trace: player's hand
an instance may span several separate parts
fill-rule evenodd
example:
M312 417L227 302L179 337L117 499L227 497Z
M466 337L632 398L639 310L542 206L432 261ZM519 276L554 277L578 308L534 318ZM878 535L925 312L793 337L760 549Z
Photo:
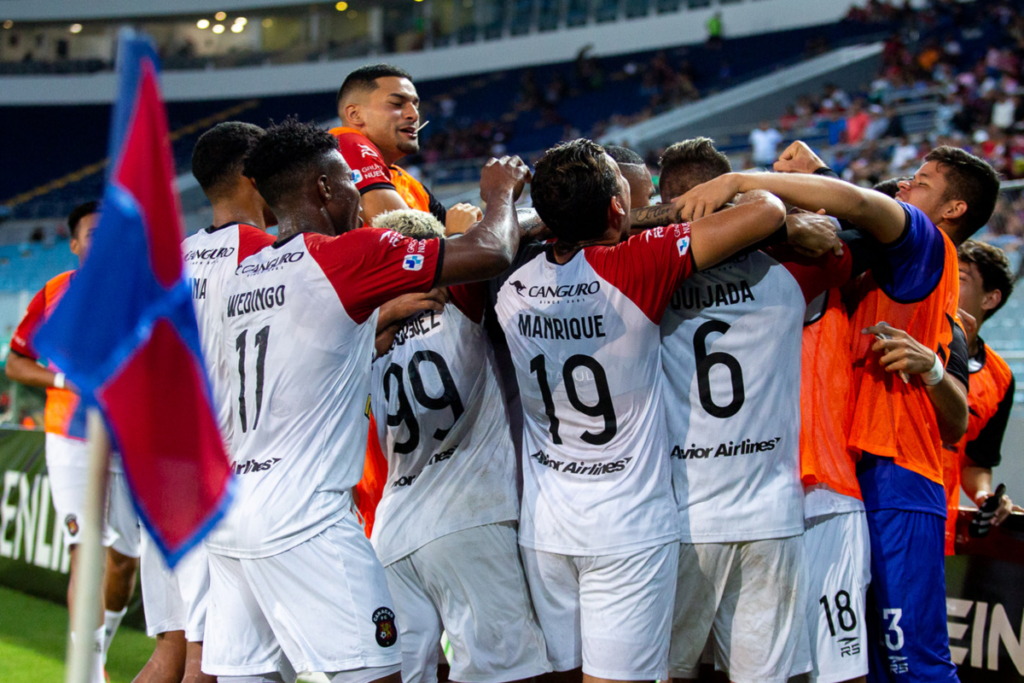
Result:
M506 156L499 159L492 159L487 163L482 171L480 184L481 192L481 198L486 202L488 196L496 192L502 192L511 189L513 193L513 201L518 200L526 183L530 181L531 175L529 168L518 156Z
M819 169L827 166L821 158L817 156L807 144L801 141L795 141L786 148L774 166L775 172L812 174Z
M934 365L936 353L910 336L907 332L892 327L884 323L880 323L862 330L862 334L883 335L889 337L885 339L877 339L871 347L872 351L882 353L879 363L888 372L899 372L911 375L918 375L930 371Z
M378 331L375 340L375 359L381 357L387 353L393 344L398 332L401 327L401 323L394 323Z
M964 309L960 308L958 314L965 333L968 348L972 347L978 335L978 323L975 317L965 311Z
M378 324L377 328L378 334L393 324L398 323L413 315L428 310L441 311L448 300L448 292L446 288L436 288L424 293L413 293L402 295L382 305L378 317Z
M831 219L824 215L824 209L814 213L800 210L796 210L786 216L787 243L792 246L797 253L812 258L817 258L831 250L838 256L842 256L844 243L837 236L835 226Z
M672 204L679 214L679 220L683 222L691 222L711 215L721 207L733 200L737 193L736 181L733 174L726 174L693 188L683 195L674 199Z
M1013 504L1009 496L1005 494L1001 498L999 507L996 510L992 522L992 526L998 526L1007 519L1012 512L1024 512L1024 508ZM980 509L985 502L994 494L988 491L979 491L975 496L974 502Z
M445 225L445 232L446 236L465 233L471 226L483 218L483 214L482 210L472 204L464 203L459 203L447 210Z

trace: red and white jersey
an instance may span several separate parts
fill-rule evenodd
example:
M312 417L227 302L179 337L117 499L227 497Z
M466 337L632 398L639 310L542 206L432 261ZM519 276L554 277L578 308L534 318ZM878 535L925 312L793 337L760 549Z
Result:
M226 286L221 303L224 330L223 353L228 357L236 482L234 504L206 541L211 552L242 558L268 557L304 542L350 513L352 506L351 489L362 477L369 423L367 415L378 306L400 294L430 290L440 265L443 243L438 240L416 241L387 230L364 228L335 237L305 232L277 242L244 260Z
M208 227L186 238L182 243L186 273L191 283L193 304L198 324L202 352L217 413L218 426L227 446L231 444L231 407L229 398L228 359L223 352L220 302L226 281L232 276L241 261L273 242L274 238L262 230L247 224L231 223L217 227Z
M555 263L549 246L527 247L499 290L496 311L516 369L523 410L523 495L521 505L520 544L537 550L572 555L590 555L628 552L678 540L678 525L667 454L661 366L659 325L672 292L693 270L688 224L655 229L612 247L586 247L565 264Z
M518 519L515 456L490 345L482 325L485 290L482 286L450 287L451 302L440 312L428 311L407 320L388 353L374 363L374 412L388 464L388 478L378 507L371 540L382 563L387 566L439 537L476 526Z
M850 248L842 256L782 263L764 252L754 251L692 276L674 293L661 325L670 453L683 543L735 542L800 535L803 531L803 498L799 454L802 327L807 303L827 288L847 281L851 270Z

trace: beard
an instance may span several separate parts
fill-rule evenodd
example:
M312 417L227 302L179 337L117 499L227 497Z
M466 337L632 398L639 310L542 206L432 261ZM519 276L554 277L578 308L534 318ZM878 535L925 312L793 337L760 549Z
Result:
M420 147L418 139L414 140L409 140L401 139L397 145L397 149L407 155L410 155L418 153Z

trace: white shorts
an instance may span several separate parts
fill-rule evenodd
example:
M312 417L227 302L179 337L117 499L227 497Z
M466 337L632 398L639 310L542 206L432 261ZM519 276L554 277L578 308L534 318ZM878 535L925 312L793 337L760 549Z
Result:
M189 551L178 563L174 570L169 569L156 543L144 531L142 542L142 553L140 565L140 574L147 635L154 638L157 634L182 630L188 642L203 642L209 587L209 569L207 549L201 543Z
M210 587L202 667L203 672L215 676L251 676L280 671L288 681L297 672L362 672L344 680L354 683L365 677L367 681L400 671L402 657L394 608L383 569L354 514L350 514L312 539L271 557L252 559L240 559L209 553Z
M865 603L870 577L870 548L866 515L863 511L821 516L808 521L804 537L808 583L807 620L813 666L811 681L818 683L835 683L867 675L868 667Z
M594 556L568 556L522 547L522 558L531 595L546 641L549 658L556 671L568 671L582 666L584 673L596 677L617 680L666 680L669 644L679 545L675 542L622 555Z
M801 640L805 638L806 584L802 536L787 538L731 543L681 544L670 657L671 677L697 679L702 652L711 633L716 669L727 672L733 683L785 683L789 677L808 672L809 666L799 666L798 653Z
M442 629L447 632L451 649L451 680L467 683L499 683L529 678L551 671L543 635L534 612L520 558L515 523L507 522L475 527L440 537L385 568L391 593L397 607L403 652L402 683L431 683L435 680Z
M64 546L76 545L80 539L88 478L88 458L86 442L47 432L45 436L45 452L52 499L57 516L63 527ZM139 521L131 500L124 474L120 471L111 471L109 475L108 501L102 539L104 547L112 547L121 554L131 557L140 557Z

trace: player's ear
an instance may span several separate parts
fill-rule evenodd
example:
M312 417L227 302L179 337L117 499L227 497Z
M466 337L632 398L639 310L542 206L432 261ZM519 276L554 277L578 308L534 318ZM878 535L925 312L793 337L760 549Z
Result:
M1002 293L998 288L989 292L986 292L981 301L981 307L983 311L987 312L998 307L1002 301Z
M361 114L361 107L355 103L349 103L343 107L341 112L340 112L343 123L348 124L361 125L364 123Z
M962 200L951 200L946 203L943 213L943 218L948 221L955 221L961 218L966 212L968 204Z
M609 218L612 219L623 216L627 214L622 201L620 197L616 196L611 199L609 206Z
M332 190L329 179L326 175L320 175L317 181L318 194L321 200L321 202L325 204L330 202L332 198Z

